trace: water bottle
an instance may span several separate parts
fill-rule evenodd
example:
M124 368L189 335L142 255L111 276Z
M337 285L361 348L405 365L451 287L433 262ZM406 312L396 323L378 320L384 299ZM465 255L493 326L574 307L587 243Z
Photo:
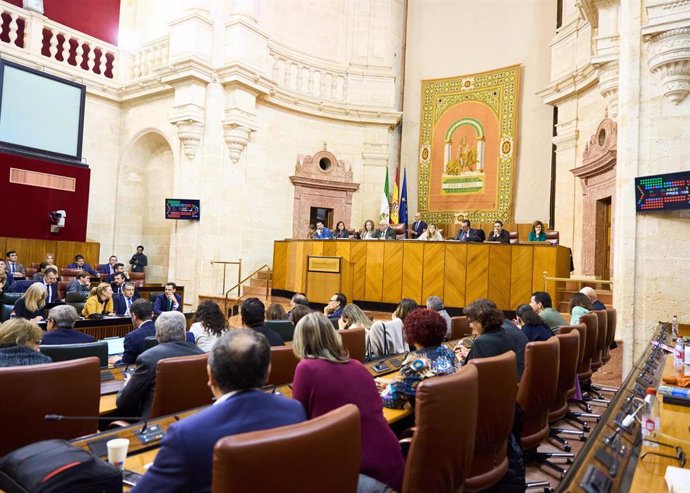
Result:
M657 440L657 435L660 431L660 419L659 406L656 394L657 394L656 389L650 387L646 390L644 412L641 418L641 430L642 438L644 439ZM647 443L648 446L653 447L657 447L657 445L652 443Z
M683 373L685 360L685 349L684 342L683 338L679 337L676 340L674 351L674 371L678 374Z
M672 328L672 337L674 340L678 338L679 334L679 328L678 319L677 315L673 315L672 318L671 322Z

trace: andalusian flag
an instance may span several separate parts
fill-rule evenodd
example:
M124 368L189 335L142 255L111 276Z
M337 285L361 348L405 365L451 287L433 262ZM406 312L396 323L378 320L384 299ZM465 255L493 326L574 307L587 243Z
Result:
M385 183L382 198L380 212L380 221L389 221L390 215L388 198L389 196L388 170L387 167L385 168L386 176Z
M400 169L396 168L396 174L394 183L393 194L391 203L390 208L390 224L399 224L399 204L400 206L399 197L399 190L398 186L399 178L399 170Z

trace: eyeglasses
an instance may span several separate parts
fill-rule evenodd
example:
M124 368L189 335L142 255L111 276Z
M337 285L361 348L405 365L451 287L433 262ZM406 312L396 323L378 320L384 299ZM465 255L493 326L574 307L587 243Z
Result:
M642 441L655 444L674 449L676 455L663 454L658 452L652 451L647 451L639 457L642 462L646 456L657 456L667 458L674 459L678 461L681 468L685 467L686 461L686 455L682 448L677 446L673 446L665 443L649 439L645 439Z

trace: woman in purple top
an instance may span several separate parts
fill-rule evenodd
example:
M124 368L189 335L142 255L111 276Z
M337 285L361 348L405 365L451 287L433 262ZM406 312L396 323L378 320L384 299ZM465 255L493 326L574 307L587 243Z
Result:
M361 418L361 473L377 480L397 490L401 491L404 468L404 461L398 441L383 415L383 405L372 376L359 361L349 359L339 336L328 319L322 313L312 312L301 319L295 329L293 348L295 355L301 360L296 369L293 384L293 397L303 404L310 419L321 415L349 403L357 405Z

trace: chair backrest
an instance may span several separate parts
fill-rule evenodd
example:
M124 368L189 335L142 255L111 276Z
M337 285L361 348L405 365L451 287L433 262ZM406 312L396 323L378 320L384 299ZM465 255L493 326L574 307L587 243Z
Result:
M611 358L609 353L611 344L614 342L616 333L617 321L617 313L616 309L612 308L606 308L607 318L607 332L606 343L604 352L603 356L604 364Z
M167 358L158 361L156 368L156 380L150 418L154 418L206 405L211 405L214 396L207 384L208 380L207 368L208 354L205 354Z
M85 302L88 297L89 293L88 291L73 291L71 292L67 292L65 296L65 301L68 303L72 302L73 303L81 303Z
M212 488L213 493L247 492L269 492L290 489L304 493L321 493L326 490L332 493L351 493L356 491L360 467L360 416L356 405L348 404L319 417L293 425L225 437L218 441L214 449ZM262 474L257 474L257 464L263 464L266 468Z
M402 493L410 493L425 491L460 491L471 467L476 431L478 408L478 372L476 366L470 365L456 374L425 380L417 387L415 408L416 430L407 457Z
M265 323L265 327L269 328L279 334L285 342L293 341L295 327L290 320L266 320Z
M268 385L281 385L293 382L295 369L299 361L294 354L291 347L281 346L271 346L271 366L269 376L267 382Z
M593 369L599 369L603 364L602 360L607 338L607 317L606 310L596 310L592 312L597 316L597 342L592 362Z
M546 242L548 242L554 245L558 245L559 243L559 231L546 231Z
M509 232L510 238L510 244L518 244L519 242L519 232L517 231L511 231Z
M41 352L46 355L51 357L54 362L58 362L72 360L94 356L98 358L100 367L108 367L108 345L106 341L97 341L95 342L72 344L50 345L44 345L40 346Z
M466 488L473 491L487 488L498 482L508 470L507 449L509 436L513 426L517 389L517 370L516 355L512 350L501 355L487 358L472 359L469 363L476 366L478 371L479 392L477 429L471 470L465 482Z
M45 414L58 414L68 416L98 416L100 397L100 370L98 358L91 357L77 360L37 365L0 368L0 422L5 423L0 428L0 457L20 447L37 441L56 438L68 440L97 432L97 419L51 422L44 419Z
M13 306L17 300L21 298L23 293L19 293L3 291L1 295L0 296L0 302L3 304L11 305Z
M129 272L129 276L130 280L136 287L140 287L144 286L145 282L145 272Z
M577 359L578 363L578 367L584 359L585 349L587 334L587 326L583 323L576 325L559 326L559 334L567 334L574 331L578 332L579 336L579 340L578 355Z
M6 304L0 304L0 323L10 319L11 318L11 314L15 306Z
M20 281L15 281L10 285L4 289L4 291L22 294L26 292L30 285L36 282L32 280L18 280Z
M577 375L577 371L580 341L580 332L575 329L567 333L561 333L555 336L558 338L560 347L558 382L555 395L549 410L549 421L553 421L561 418L566 415L569 408L568 399L575 391L575 380Z
M535 449L549 434L549 410L553 402L557 389L560 363L559 356L559 340L555 337L551 337L547 341L533 342L528 343L525 348L525 367L518 390L517 400L523 410L523 426L521 434L521 445L523 449Z
M598 318L596 314L592 312L580 316L580 322L586 326L586 335L584 345L585 346L583 358L578 369L578 378L582 381L588 380L591 376L592 372L592 361L596 352L598 337Z
M26 273L26 277L30 279L33 278L34 274L39 270L36 268L30 267L26 267L25 269Z
M57 289L58 295L59 299L65 299L66 295L67 286L69 285L69 282L60 281L59 280Z
M405 234L407 229L407 225L403 223L399 224L391 224L390 227L395 231L397 239L401 239L405 237Z
M363 362L366 355L366 332L364 328L352 328L354 329L342 330L337 331L341 336L342 344L348 352L351 359L357 360Z
M159 342L156 336L146 336L144 340L144 350L147 350L159 344Z
M153 304L159 295L164 294L164 291L152 291L148 293L148 298Z
M472 331L470 327L468 318L465 316L457 316L451 318L451 327L449 340L454 340L458 339L472 335Z
M65 281L65 277L73 279L75 279L78 273L79 273L83 270L79 269L75 269L64 267L60 269L60 277L64 279Z

